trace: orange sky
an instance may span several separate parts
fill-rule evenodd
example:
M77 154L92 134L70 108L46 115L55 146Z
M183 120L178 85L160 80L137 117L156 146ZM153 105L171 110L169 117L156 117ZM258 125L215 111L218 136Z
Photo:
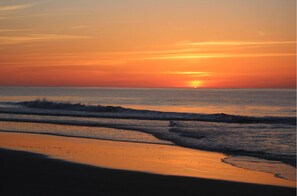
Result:
M38 0L5 0L0 2L0 86L89 86L112 87L172 87L227 88L296 88L296 22L295 15L296 9L295 0L190 0L127 0L123 1L115 0Z

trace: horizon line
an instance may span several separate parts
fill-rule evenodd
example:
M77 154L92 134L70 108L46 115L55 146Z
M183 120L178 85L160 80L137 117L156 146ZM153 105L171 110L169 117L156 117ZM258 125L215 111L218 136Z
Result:
M258 90L264 89L262 90L269 89L293 89L297 90L296 87L196 87L198 88L190 87L137 87L129 86L125 87L119 86L17 86L12 86L8 85L8 86L3 85L5 86L0 85L0 88L102 88L109 89L107 88L113 89L111 88L118 89L191 89L195 90L204 89L235 89L233 90L239 89L237 90L243 89L241 90L247 89L245 90L252 89L260 89Z

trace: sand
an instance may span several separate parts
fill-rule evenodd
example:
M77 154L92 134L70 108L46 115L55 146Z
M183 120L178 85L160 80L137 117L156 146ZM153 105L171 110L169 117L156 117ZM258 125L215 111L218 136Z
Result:
M277 178L271 174L238 168L221 162L221 159L226 156L222 154L189 149L175 146L165 145L158 145L135 143L98 140L44 135L32 134L10 133L0 133L0 147L10 149L26 151L43 154L53 158L105 168L144 172L155 174L181 176L238 182L282 186L291 187L295 187L295 182Z
M162 196L167 195L174 196L215 195L242 196L246 195L259 196L267 195L282 196L294 196L296 193L296 189L292 188L263 185L250 184L225 181L196 178L182 177L159 175L137 172L101 168L54 159L50 159L42 155L8 150L0 149L0 171L1 175L0 180L0 195L3 196L27 196L41 195L44 196L86 195L91 196L93 195L124 196L122 195L133 196L139 195L144 196Z

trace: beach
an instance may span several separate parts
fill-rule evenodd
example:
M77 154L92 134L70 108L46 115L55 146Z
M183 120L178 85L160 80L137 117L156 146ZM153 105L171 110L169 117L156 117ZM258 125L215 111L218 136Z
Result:
M273 1L269 0L206 0L145 0L70 0L1 0L0 8L0 196L65 196L69 195L144 196L295 196L297 184L296 105L296 0Z
M296 127L294 91L272 90L227 90L217 91L207 90L201 91L164 89L160 90L125 89L53 88L0 88L0 130L0 161L1 183L0 195L237 195L296 195ZM275 92L289 100L289 106L284 101L273 107L274 99L270 98ZM218 97L222 95L228 97L229 103L225 101L226 107L221 108L221 99L205 101L205 97ZM41 96L43 92L51 94L48 99L35 99L36 95ZM255 105L248 102L252 97L258 97ZM203 110L203 105L213 105L208 112ZM175 98L173 102L167 99L168 92ZM128 105L133 99L137 105ZM237 98L242 95L241 102ZM262 106L256 110L256 105ZM73 94L75 99L70 99ZM246 99L247 94L251 97Z
M1 148L0 155L5 158L1 160L2 180L1 195L63 195L67 194L76 195L96 195L104 193L108 195L191 195L202 194L215 195L219 194L234 195L295 195L295 181L290 181L275 177L271 174L238 168L221 162L223 154L195 150L169 145L143 144L137 143L108 141L33 134L9 133L0 133Z

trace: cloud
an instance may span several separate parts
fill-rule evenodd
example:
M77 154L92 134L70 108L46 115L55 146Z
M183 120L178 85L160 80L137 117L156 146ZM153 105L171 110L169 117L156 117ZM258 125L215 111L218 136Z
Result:
M0 36L0 45L5 45L18 44L35 42L46 41L62 40L69 39L81 39L90 38L86 36L67 35L57 34L28 34L30 35L18 36Z
M42 72L46 71L51 72L71 71L80 72L94 72L104 74L108 72L102 70L97 67L99 66L95 66L77 65L66 65L62 64L60 65L47 65L29 66L23 66L17 67L18 72L19 71L26 72L38 72L42 71Z
M12 5L0 6L0 11L11 11L22 10L33 6L35 4L20 4L16 5Z
M291 56L296 56L296 54L294 53L260 53L258 54L190 54L176 55L158 56L152 57L142 58L142 60L180 60L201 59L220 58L241 58L260 57L272 57Z
M18 32L29 31L29 29L0 29L0 33L9 32Z
M200 42L193 42L186 41L182 42L176 43L176 45L185 46L236 46L253 45L268 45L285 44L296 44L296 41L267 41L263 42L251 41L218 41Z
M155 51L153 53L149 53L145 54L137 60L182 60L201 59L224 58L242 58L265 57L271 57L292 56L296 56L295 52L285 51L284 52L280 51L273 53L263 50L262 52L256 53L249 49L253 49L255 47L270 46L276 48L276 45L287 45L296 44L296 41L264 41L260 42L254 41L216 41L196 42L184 41L172 45L180 49L173 50Z
M161 72L165 74L180 75L192 76L199 77L203 77L210 76L213 74L210 72L201 72L185 71L170 71L166 72Z

